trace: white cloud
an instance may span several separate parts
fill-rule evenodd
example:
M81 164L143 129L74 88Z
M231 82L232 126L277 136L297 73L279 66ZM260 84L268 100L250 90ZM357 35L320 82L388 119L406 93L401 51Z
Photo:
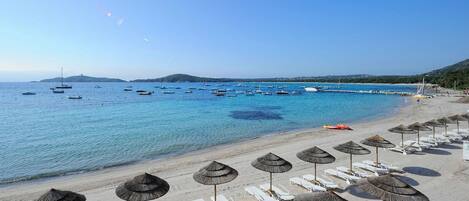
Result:
M149 42L151 41L149 39L145 37L144 39L143 37L144 42L150 43Z
M108 17L112 17L112 12L107 12L106 15Z

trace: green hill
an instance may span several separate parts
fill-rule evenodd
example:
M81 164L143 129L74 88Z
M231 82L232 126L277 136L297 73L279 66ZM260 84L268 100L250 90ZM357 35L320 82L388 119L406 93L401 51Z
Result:
M429 78L428 80L431 82L447 88L458 88L460 89L469 88L469 59L465 60L457 63L443 68L432 71L427 74Z
M132 81L133 82L223 82L236 81L237 79L216 78L212 78L200 77L184 74L175 74L171 75L159 78L151 79L140 79Z
M97 77L93 77L82 75L78 75L80 76L73 76L64 78L63 82L127 82L124 80L112 78ZM46 79L39 81L42 82L61 82L61 78L59 77L56 78Z

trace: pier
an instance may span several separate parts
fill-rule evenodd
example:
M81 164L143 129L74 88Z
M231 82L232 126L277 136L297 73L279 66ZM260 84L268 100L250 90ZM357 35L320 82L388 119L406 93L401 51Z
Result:
M373 94L390 95L394 95L407 96L411 96L415 95L415 93L409 92L405 92L389 91L371 90L342 90L326 89L323 89L318 91L318 92L335 93L347 93L366 94Z

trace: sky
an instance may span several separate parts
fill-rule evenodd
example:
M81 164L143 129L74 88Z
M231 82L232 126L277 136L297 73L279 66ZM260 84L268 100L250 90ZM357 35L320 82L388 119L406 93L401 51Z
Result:
M28 81L60 76L60 67L64 67L64 76L80 74L121 78L129 80L141 78L154 78L176 73L185 73L199 76L239 78L309 76L355 74L391 75L421 73L469 58L469 1L447 0L394 0L390 1L360 0L353 1L341 0L148 0L82 0L78 1L48 0L43 1L29 0L0 0L0 81Z

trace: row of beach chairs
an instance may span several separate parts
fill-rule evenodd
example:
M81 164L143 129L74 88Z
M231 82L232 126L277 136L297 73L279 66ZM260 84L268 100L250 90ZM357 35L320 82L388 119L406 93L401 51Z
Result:
M465 139L469 138L469 129L460 129L459 132L455 129L447 132L447 134L444 133L440 134L436 134L434 138L433 135L430 135L422 137L418 140L408 140L403 142L404 146L398 145L394 148L390 148L389 150L403 153L404 155L416 152L420 152L426 149L430 149L444 144L461 143Z

